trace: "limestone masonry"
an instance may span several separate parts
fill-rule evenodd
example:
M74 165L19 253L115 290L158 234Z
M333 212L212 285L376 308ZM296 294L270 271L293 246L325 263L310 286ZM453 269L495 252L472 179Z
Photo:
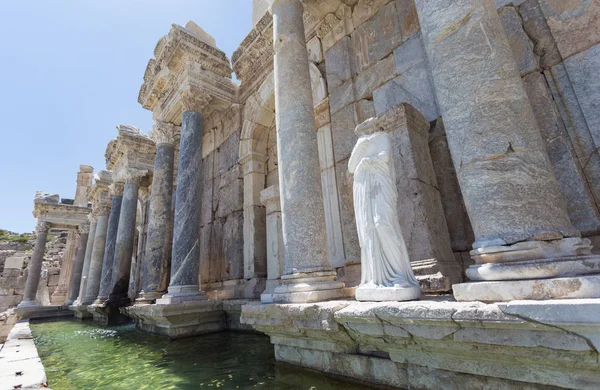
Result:
M0 310L15 306L20 319L72 314L106 324L131 319L145 332L176 338L229 329L260 331L270 336L277 360L374 384L421 389L497 389L600 389L600 0L253 0L253 27L230 60L208 33L195 23L167 26L144 72L138 102L153 115L155 125L147 134L131 125L118 125L114 140L107 145L104 171L81 164L73 202L39 192L33 202L38 224L32 254L18 248L6 258L0 284ZM347 167L357 138L355 127L372 117L391 144L400 230L421 292L420 300L408 302L356 302L355 289L361 281L361 255L353 199L353 178ZM64 249L54 265L47 243L58 236ZM0 318L11 326L15 315Z

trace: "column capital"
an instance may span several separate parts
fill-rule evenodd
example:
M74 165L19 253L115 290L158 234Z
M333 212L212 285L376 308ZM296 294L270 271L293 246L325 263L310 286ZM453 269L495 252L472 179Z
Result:
M113 182L109 187L110 195L114 197L115 196L122 196L124 191L124 183L122 182Z
M150 196L150 188L145 186L141 186L140 188L139 186L138 198L141 200L139 201L145 202L149 200Z
M175 146L178 142L180 138L181 128L180 126L177 126L170 123L157 120L154 125L149 135L151 139L155 142L157 146L164 144Z
M280 189L278 185L274 185L265 189L260 192L260 200L262 204L266 207L267 214L270 214L274 212L281 212L280 195Z
M241 157L239 161L243 168L243 174L246 175L250 173L259 173L264 174L266 169L266 165L267 157L262 154L254 152L250 152Z
M89 234L90 228L90 224L88 223L84 223L80 225L79 225L78 229L78 233L81 234Z
M50 228L51 228L52 224L48 222L44 221L38 221L38 223L36 229L37 233L47 233Z
M181 97L181 103L183 107L183 111L192 111L200 113L208 106L213 97L208 94L204 93L194 90L190 89L192 88L187 88L182 91Z
M123 170L120 176L124 180L125 184L133 184L140 185L142 182L149 174L148 170L143 170L132 168L127 168Z
M107 200L102 200L94 203L92 208L93 218L97 220L98 217L103 216L107 216L110 212L112 206L110 200L106 199Z

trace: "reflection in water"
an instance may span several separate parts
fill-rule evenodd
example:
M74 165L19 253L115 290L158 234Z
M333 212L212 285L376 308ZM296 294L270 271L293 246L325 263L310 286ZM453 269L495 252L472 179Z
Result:
M365 389L365 386L358 386L318 374L287 366L276 365L271 344L266 336L245 333L225 332L172 341L165 338L149 336L136 331L133 324L102 328L92 323L70 321L31 323L34 339L47 374L49 386L54 390L73 389L194 389L202 388L239 389Z

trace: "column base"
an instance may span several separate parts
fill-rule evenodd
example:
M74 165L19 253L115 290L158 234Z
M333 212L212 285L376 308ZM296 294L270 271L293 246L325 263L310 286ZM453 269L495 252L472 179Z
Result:
M85 306L80 304L79 305L77 301L73 305L69 306L69 310L73 311L76 319L81 320L89 319L93 317L91 313L88 310L88 306Z
M54 305L64 305L65 302L67 298L67 291L57 290L51 295L50 300L51 304Z
M545 279L508 281L488 281L456 284L453 286L454 296L457 301L505 302L516 300L539 300L562 299L593 298L600 298L600 275L589 276L571 277Z
M281 285L275 288L273 294L269 297L265 296L265 300L271 298L273 303L307 303L324 301L345 298L344 283L336 281L336 271L320 271L316 272L288 275L284 275L281 279ZM262 303L271 303L264 301Z
M100 306L105 304L108 299L108 296L98 296L90 305Z
M380 287L358 286L355 291L355 297L357 301L373 301L377 302L392 301L407 301L419 299L421 292L419 287L407 287L403 288L399 287Z
M224 330L226 326L226 318L220 301L203 300L201 301L190 301L182 303L177 303L142 305L138 305L122 308L121 312L134 320L138 329L147 333L166 336L172 339L194 336L201 334L218 332Z
M135 300L134 305L145 304L151 304L155 303L157 299L159 299L165 295L165 292L145 292L142 290L139 294L138 298Z
M41 319L52 318L67 317L74 316L72 312L64 307L59 305L47 306L43 306L36 304L35 305L19 306L15 311L20 319Z
M186 285L184 286L169 286L168 293L161 298L156 300L156 304L177 304L187 302L205 301L209 299L203 292L199 290L199 285Z
M35 301L27 301L23 300L25 301L21 301L17 307L17 309L25 308L40 307L42 306Z

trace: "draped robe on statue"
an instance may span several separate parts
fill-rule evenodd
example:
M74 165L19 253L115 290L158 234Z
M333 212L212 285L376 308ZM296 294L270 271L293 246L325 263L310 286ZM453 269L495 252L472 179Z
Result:
M372 134L360 137L353 151L349 161L349 171L354 174L354 183L353 192L356 221L361 251L361 284L359 288L366 287L372 288L389 287L418 289L419 284L412 271L406 246L401 232L397 210L397 194L395 173L391 158L391 142L387 133L381 132L376 132Z

